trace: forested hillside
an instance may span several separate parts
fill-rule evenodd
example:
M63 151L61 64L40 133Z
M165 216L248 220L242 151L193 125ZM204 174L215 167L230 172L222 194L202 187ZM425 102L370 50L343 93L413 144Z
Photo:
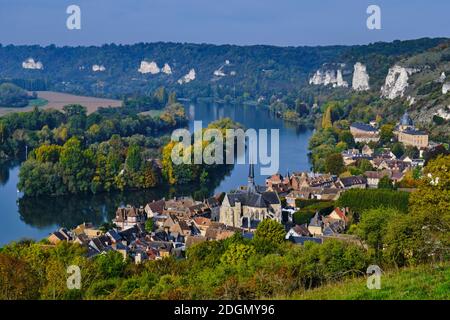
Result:
M344 64L344 79L350 78L354 63L360 61L367 64L367 70L371 77L371 82L378 85L382 82L390 65L398 60L434 47L446 40L441 38L435 39L424 38L416 40L355 46L293 47L216 45L202 44L160 43L125 45L117 45L113 44L97 47L15 46L0 46L0 81L8 81L19 85L28 90L51 90L90 95L114 97L119 98L128 93L149 93L162 85L177 92L179 97L194 98L200 97L239 98L246 100L255 100L261 97L268 99L275 94L284 94L306 86L311 75L325 63L337 63ZM305 96L311 99L307 89Z

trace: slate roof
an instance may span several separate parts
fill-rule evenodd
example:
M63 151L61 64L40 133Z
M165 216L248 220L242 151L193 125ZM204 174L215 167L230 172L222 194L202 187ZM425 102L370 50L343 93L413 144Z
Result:
M227 196L229 200L231 206L235 206L235 202L239 202L243 205L251 207L265 208L272 204L279 204L280 201L276 193L268 191L260 193L257 192L237 191L236 192L228 193Z
M216 207L220 205L218 201L215 197L210 197L205 200L206 204L211 208L212 208Z
M322 244L323 240L321 238L307 237L304 236L300 237L291 236L289 239L293 243L302 245L306 242L308 241L313 242L320 244Z
M400 121L400 124L404 126L413 126L414 124L412 120L408 114L409 113L405 112Z
M409 128L403 131L404 134L415 135L425 135L427 134L423 131L418 130Z
M294 232L298 234L298 235L305 236L309 236L310 234L310 233L306 225L307 224L302 224L304 225L296 225L292 228Z
M377 129L368 124L360 123L361 122L356 122L351 124L351 127L353 127L360 130L370 132L377 132Z
M339 178L341 182L344 187L347 187L360 184L366 184L367 182L367 178L363 176L352 176L350 177Z
M322 223L320 216L318 212L317 211L313 217L310 221L309 226L317 227L321 227L323 225L323 221Z

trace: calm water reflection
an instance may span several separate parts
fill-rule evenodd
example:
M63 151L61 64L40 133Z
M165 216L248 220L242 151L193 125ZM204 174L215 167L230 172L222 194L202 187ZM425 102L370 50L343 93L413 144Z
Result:
M83 196L71 196L55 198L32 198L22 197L17 191L19 164L9 164L0 165L0 245L24 238L41 239L60 226L71 227L83 222L88 221L98 225L105 221L109 221L113 217L117 207L124 204L141 205L154 199L184 195L192 195L193 190L197 190L193 197L200 198L206 195L222 191L227 191L246 183L248 169L247 165L236 165L228 171L225 175L213 182L204 191L192 185L181 188L159 188L151 190ZM280 172L285 173L289 170L308 170L307 144L312 132L308 130L287 124L271 115L267 110L251 106L229 106L205 105L191 105L186 108L190 119L189 126L192 131L194 120L202 120L204 128L212 121L225 117L229 117L243 124L246 128L263 129L279 129L280 139ZM255 165L256 183L264 183L264 177L259 174L259 166Z

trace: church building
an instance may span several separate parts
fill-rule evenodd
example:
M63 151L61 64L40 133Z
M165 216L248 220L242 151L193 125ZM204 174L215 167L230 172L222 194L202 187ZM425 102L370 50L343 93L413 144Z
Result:
M220 210L220 222L230 226L243 228L254 229L258 223L265 219L272 219L281 222L281 202L277 193L272 191L266 191L265 187L255 185L254 178L254 165L250 163L248 181L247 187L227 193L224 198Z

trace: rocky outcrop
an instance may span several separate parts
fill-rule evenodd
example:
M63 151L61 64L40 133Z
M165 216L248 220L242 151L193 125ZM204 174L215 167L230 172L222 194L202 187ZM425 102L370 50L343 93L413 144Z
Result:
M162 69L160 70L164 73L168 75L172 74L172 70L169 64L167 63L165 63Z
M226 75L221 68L219 69L214 71L214 76L221 77L227 76Z
M42 62L38 61L36 61L32 58L28 58L28 59L22 62L22 68L27 69L41 70L43 69L43 65Z
M184 76L178 80L178 82L179 84L183 84L188 83L196 79L196 74L195 69L190 69L189 73Z
M436 115L446 120L450 120L450 106L446 108L441 108L433 115Z
M442 94L448 94L446 93L450 92L450 82L447 82L443 84L442 89Z
M418 71L419 70L403 67L398 65L394 65L396 66L391 67L385 80L385 84L381 87L381 96L390 100L394 99L398 97L403 97L405 90L408 86L408 80L410 75Z
M94 64L92 67L92 71L95 72L104 72L106 69L104 65L100 65Z
M354 65L354 69L352 81L352 89L356 91L366 91L370 89L369 82L369 76L366 70L366 66L363 64L359 62L358 62Z
M149 62L145 61L141 61L140 68L139 66L138 72L140 72L142 74L149 74L147 73L153 74L157 74L161 71L156 62L153 61Z
M335 70L331 69L327 69L325 70L317 70L315 74L310 78L309 83L309 84L316 85L322 85L326 86L331 85L334 87L348 87L348 83L344 80L342 74L342 70L340 69Z

